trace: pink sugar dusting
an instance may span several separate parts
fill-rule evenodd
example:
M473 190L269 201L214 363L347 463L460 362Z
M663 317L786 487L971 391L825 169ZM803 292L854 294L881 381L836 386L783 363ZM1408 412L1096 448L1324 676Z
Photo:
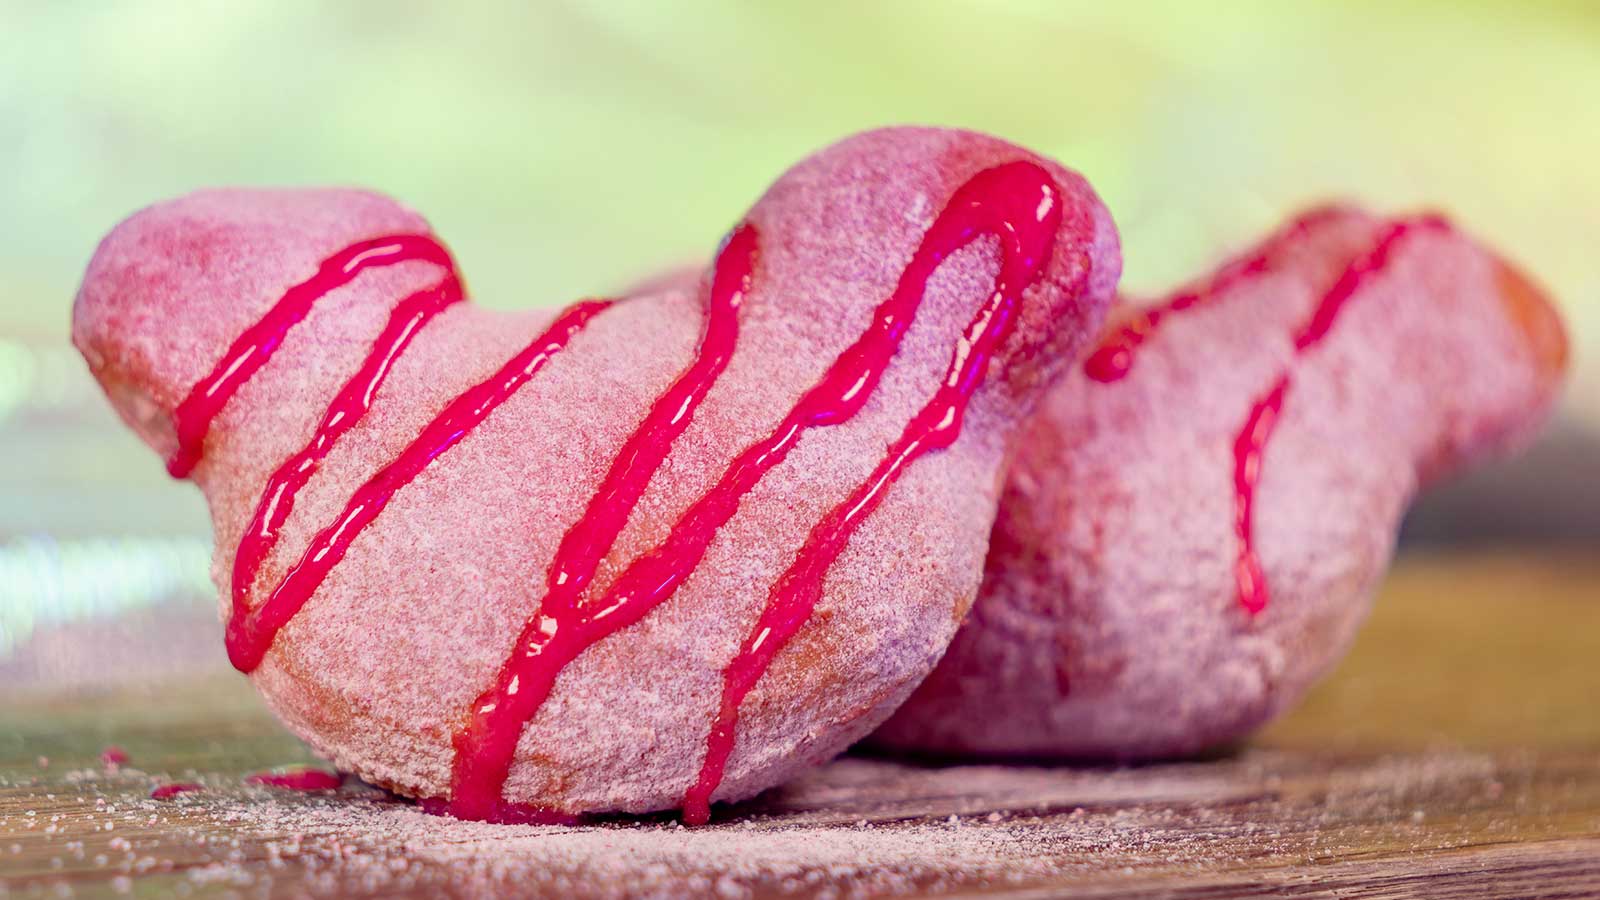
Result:
M373 791L354 789L342 794L245 791L220 787L177 804L126 796L127 780L104 777L6 786L18 804L41 814L11 818L0 852L12 895L122 893L318 897L648 897L897 896L1083 893L1133 898L1198 883L1214 895L1260 890L1264 871L1291 885L1354 866L1379 885L1393 883L1393 863L1369 870L1373 831L1411 845L1401 864L1452 859L1464 885L1482 887L1484 857L1460 858L1460 813L1465 809L1495 833L1556 813L1580 821L1594 810L1589 795L1572 790L1568 772L1582 754L1545 759L1444 750L1396 754L1323 754L1255 748L1215 761L1122 768L970 765L929 767L850 757L808 773L716 827L689 829L659 820L606 820L584 825L514 827L441 819ZM1592 845L1568 840L1575 863L1592 859ZM1371 826L1352 834L1352 819ZM1497 870L1525 874L1525 865Z
M542 896L625 897L911 896L1021 892L1031 896L1081 892L1141 896L1180 882L1219 886L1218 873L1234 873L1239 891L1260 886L1260 868L1239 869L1239 861L1359 856L1371 847L1337 832L1353 815L1411 836L1423 846L1451 846L1448 827L1416 828L1414 810L1426 807L1430 824L1444 797L1476 797L1506 781L1509 795L1491 814L1542 795L1539 784L1523 785L1494 757L1448 751L1397 757L1314 760L1300 754L1253 750L1236 759L1130 769L975 766L921 768L848 758L801 778L742 819L711 828L688 829L656 821L512 828L426 816L410 806L359 798L281 797L264 802L214 793L160 822L149 868L164 872L176 860L194 887L319 896ZM146 823L144 807L114 813L118 836ZM1309 776L1327 786L1327 797L1276 788Z

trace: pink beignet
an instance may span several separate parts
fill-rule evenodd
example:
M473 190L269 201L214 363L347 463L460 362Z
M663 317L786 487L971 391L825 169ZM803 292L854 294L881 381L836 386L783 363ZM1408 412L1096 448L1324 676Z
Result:
M1327 208L1310 213L1197 285L1150 309L1114 312L1098 349L1054 388L1027 429L1004 491L979 601L940 665L872 740L881 746L941 753L1135 759L1189 754L1244 736L1294 704L1347 649L1387 565L1401 517L1419 487L1486 454L1511 449L1533 434L1553 405L1565 366L1566 344L1559 319L1546 299L1506 263L1435 216L1388 222L1349 209Z
M561 814L658 809L748 797L828 758L875 727L933 667L975 596L1010 438L1062 366L1096 331L1120 271L1112 220L1081 177L1003 141L960 131L905 128L863 133L808 158L780 178L728 238L700 285L554 310L498 314L461 302L448 259L418 215L383 197L355 191L208 191L151 207L116 227L92 259L74 309L73 338L123 417L181 474L190 467L211 508L230 652L280 718L338 767L464 816L515 822L523 809ZM682 528L681 515L708 496L739 453L766 439L855 340L870 332L885 338L839 366L882 362L881 381L863 380L796 433L753 487L727 495L726 520ZM610 589L630 568L692 557L680 586L615 618L634 622L609 634ZM588 589L568 607L543 608L559 544L592 523L599 548ZM922 246L939 239L954 249L893 321L869 327ZM950 400L955 417L898 463L885 455L935 397ZM494 772L495 742L536 673L549 690L512 729L501 772ZM799 610L792 643L752 629L775 598ZM246 534L254 517L278 515L268 479L292 497L293 510L261 541ZM284 310L320 291L313 308L277 339L259 329L294 318ZM652 547L704 531L703 556ZM714 718L728 728L725 769L712 758ZM812 598L805 571L777 584L803 558L818 561ZM892 470L849 519L869 474ZM259 572L235 558L242 541L262 554ZM383 378L377 389L363 389L366 365ZM848 526L813 535L831 515ZM964 364L980 378L944 380Z

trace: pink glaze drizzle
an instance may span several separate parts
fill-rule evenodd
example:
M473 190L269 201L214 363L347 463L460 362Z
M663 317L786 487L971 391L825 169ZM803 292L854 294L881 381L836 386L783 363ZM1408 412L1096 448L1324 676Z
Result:
M1109 335L1085 362L1085 374L1094 381L1110 384L1129 375L1137 350L1168 316L1215 299L1247 280L1266 274L1287 244L1318 225L1349 212L1339 207L1323 207L1301 216L1251 254L1228 264L1201 288L1177 294L1164 303L1138 313L1129 322ZM1252 617L1265 609L1271 596L1256 548L1253 523L1255 493L1266 446L1280 417L1293 374L1287 367L1252 405L1233 445L1234 468L1235 534L1239 548L1235 571L1238 604ZM1314 309L1311 316L1293 338L1294 357L1299 357L1325 337L1353 294L1375 273L1387 264L1393 245L1414 230L1447 230L1448 224L1437 216L1423 216L1391 224L1368 253L1354 260Z
M1255 548L1253 524L1253 508L1255 492L1265 447L1280 414L1289 382L1288 373L1279 376L1267 394L1253 404L1243 428L1236 437L1233 449L1234 465L1235 531L1238 550L1235 571L1238 602L1248 614L1254 615L1265 609L1269 599L1268 587Z
M1202 286L1175 294L1163 303L1140 310L1122 325L1104 338L1094 352L1084 362L1084 372L1094 381L1108 383L1120 380L1131 370L1136 352L1168 316L1208 303L1242 283L1266 273L1287 245L1319 225L1349 213L1346 208L1326 205L1298 217L1253 252L1225 265Z
M504 822L535 820L555 812L506 803L501 794L523 729L545 700L559 672L589 646L636 620L674 592L678 580L651 579L650 590L636 590L638 562L619 579L602 604L578 604L578 599L674 441L689 424L700 401L722 373L737 343L738 313L752 281L758 248L756 229L747 224L735 229L718 255L709 296L707 319L694 360L656 401L621 448L582 517L566 533L547 572L545 596L537 613L527 622L492 685L473 702L467 723L452 737L455 756L448 812L457 818ZM708 544L713 528L693 533ZM674 536L684 532L681 519ZM682 557L666 559L669 567Z
M738 309L754 271L758 237L748 224L736 229L718 258L712 283L708 321L695 362L657 402L623 448L585 517L565 537L546 581L550 593L526 626L492 686L475 701L470 720L454 737L456 756L449 809L457 817L501 821L524 814L502 800L502 791L524 726L536 714L565 665L599 640L637 621L668 598L699 563L717 531L737 509L741 497L786 456L807 428L847 422L865 404L911 323L929 278L944 258L984 233L1000 235L1005 251L997 290L966 334L939 395L916 418L871 479L814 531L794 564L771 596L763 620L773 618L790 634L806 621L827 568L905 465L928 450L948 445L959 432L961 412L1013 318L1016 296L1037 278L1060 224L1059 192L1045 171L1030 163L1015 163L984 171L959 189L918 250L893 296L879 307L869 328L844 352L767 437L743 451L712 488L678 519L666 540L631 563L601 599L579 605L576 592L558 589L576 579L581 589L627 519L627 515L681 427L666 424L688 416L733 349ZM705 821L704 800L719 782L733 727L720 712L708 743L708 759L722 758L705 769L685 802L687 822ZM788 635L775 635L750 659L729 665L734 687L758 677ZM736 709L743 692L722 703Z
M263 772L250 775L245 778L246 783L304 792L337 790L341 785L343 778L336 773L323 770L309 768L285 772Z
M1235 569L1239 605L1252 616L1265 609L1270 599L1268 584L1257 552L1253 524L1254 500L1266 445L1281 415L1284 402L1292 383L1292 368L1285 368L1265 394L1254 402L1234 444L1235 531L1239 553ZM1368 280L1387 266L1396 244L1416 231L1445 231L1450 226L1438 216L1422 216L1392 223L1367 253L1355 259L1318 303L1309 319L1293 337L1294 357L1300 357L1324 339L1353 296Z
M437 265L449 272L449 281L454 281L454 265L448 251L430 235L404 234L380 237L352 244L324 261L312 277L290 288L282 298L259 320L238 337L210 373L194 386L173 413L178 446L168 461L168 470L173 477L186 477L201 458L209 426L236 391L275 353L288 331L305 318L317 301L351 282L365 269L421 260Z
M173 797L179 794L204 790L204 786L198 783L186 782L178 782L158 786L152 789L149 795L152 799L163 800Z
M772 584L764 611L725 672L722 695L699 776L684 800L684 820L691 825L709 821L709 805L734 747L739 707L779 653L808 620L822 594L824 578L856 529L868 518L906 467L925 453L950 446L959 435L967 403L985 377L991 357L1010 330L1022 292L1038 280L1051 253L1062 217L1059 190L1046 171L1030 163L1014 163L983 171L960 187L929 229L889 299L879 307L877 320L796 409L813 422L833 423L856 413L866 397L855 398L861 384L869 393L896 352L900 338L922 300L928 281L943 260L979 236L993 234L1000 241L1000 266L993 290L957 342L946 375L931 400L916 413L868 478L814 527L789 569Z
M444 308L462 299L461 285L453 274L437 285L406 297L397 305L361 367L336 396L308 444L282 464L270 478L239 544L233 567L232 594L236 607L248 603L248 595L264 560L276 544L279 530L291 513L297 493L308 482L337 440L366 414L393 365L419 330Z
M169 471L181 478L198 461L211 421L252 374L271 357L289 330L304 319L316 302L369 268L419 260L444 268L442 280L399 301L357 371L336 394L308 443L279 467L269 479L236 553L232 582L233 611L225 633L230 661L242 672L254 671L279 631L304 604L363 529L381 512L394 492L465 435L523 384L605 304L595 301L577 304L558 316L554 324L491 377L455 398L398 457L355 492L337 521L323 529L263 603L252 609L248 602L261 565L273 548L298 495L337 440L366 415L390 371L417 333L440 312L463 299L464 293L448 251L430 235L393 235L357 242L326 260L313 277L290 288L265 316L235 341L211 375L194 387L174 414L181 447L169 463Z
M537 712L564 666L598 641L637 621L671 596L698 564L719 528L734 514L743 495L786 456L807 428L847 422L863 407L898 350L934 272L946 257L984 234L1000 239L1001 263L994 289L958 342L943 383L902 432L868 480L815 526L788 571L774 584L756 628L724 673L724 690L699 777L685 799L686 821L703 822L733 746L739 706L785 644L811 616L828 569L905 468L925 453L949 446L959 434L966 406L1012 325L1021 293L1038 279L1053 247L1062 216L1059 189L1042 167L1017 161L985 170L961 186L925 236L891 297L878 307L870 327L839 357L769 436L742 452L713 487L683 514L662 543L632 562L600 600L581 597L654 474L729 361L737 343L739 310L755 275L759 238L748 223L734 230L718 255L700 345L692 362L656 401L617 455L581 519L565 534L546 576L546 593L494 682L477 700L452 741L456 753L450 798L422 801L427 811L498 822L570 822L569 813L503 801L502 793L522 730ZM447 267L445 280L400 302L361 367L335 398L310 443L282 465L269 482L238 553L227 642L231 660L243 672L256 668L278 632L309 599L358 533L381 512L389 498L521 386L606 304L596 301L576 304L499 372L454 399L398 457L356 491L340 517L320 532L266 600L251 610L247 597L299 490L339 436L363 416L392 364L419 328L461 294L448 254L431 239L405 236L362 242L328 259L314 278L291 289L267 317L238 339L213 374L197 386L176 412L181 445L169 469L186 474L198 460L210 421L321 295L349 281L363 267L425 257Z
M606 301L584 301L565 309L548 329L489 377L455 397L391 462L372 476L351 496L340 515L313 538L297 563L289 569L267 599L251 610L245 590L236 593L225 637L231 662L241 671L250 672L258 665L281 628L304 606L358 535L382 512L394 493L421 473L430 463L461 440L502 403L511 397L580 331L594 315L609 305Z

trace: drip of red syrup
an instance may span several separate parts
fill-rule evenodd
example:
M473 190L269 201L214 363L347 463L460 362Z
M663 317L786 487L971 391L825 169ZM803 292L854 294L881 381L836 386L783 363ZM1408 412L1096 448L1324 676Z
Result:
M1235 570L1239 604L1252 616L1267 608L1271 595L1256 548L1253 526L1253 506L1265 448L1280 417L1285 397L1292 383L1292 369L1285 369L1266 393L1254 402L1234 445L1235 528L1239 551ZM1294 336L1293 346L1296 359L1321 342L1359 289L1387 266L1397 243L1418 231L1447 231L1448 223L1440 217L1430 215L1397 221L1387 227L1371 250L1354 260L1316 306L1310 318Z
M563 667L602 638L634 622L670 595L693 564L686 559L686 547L664 557L660 546L627 569L600 603L579 604L580 596L627 521L631 511L678 435L688 426L701 400L723 371L737 344L738 314L753 277L758 249L756 229L746 223L733 231L717 256L710 290L706 322L694 360L658 398L619 451L580 519L566 532L547 571L545 595L536 614L525 625L493 684L472 703L467 723L452 736L455 755L448 811L453 817L498 822L543 821L559 812L507 803L501 796L522 730L543 703ZM713 525L686 532L684 516L673 530L673 538L686 535L696 543L695 562L726 514ZM640 564L654 558L677 570L639 578Z
M111 767L118 767L129 762L130 758L124 749L116 745L108 745L99 753L99 759L104 766Z
M152 789L149 795L152 799L163 800L173 797L179 794L204 790L204 786L198 783L186 782L178 782L158 786Z
M957 342L946 374L930 401L917 412L874 469L871 475L814 527L788 570L772 585L763 613L724 672L722 695L699 775L684 799L684 821L703 825L710 817L709 806L735 744L739 707L779 654L810 617L822 593L825 576L856 530L871 514L909 464L926 453L950 446L958 438L968 401L984 379L993 354L1011 330L1022 292L1038 280L1053 250L1062 215L1059 190L1046 171L1030 163L1015 163L983 171L959 188L923 238L891 297L879 307L879 319L817 387L815 405L808 408L809 395L797 408L814 421L834 422L854 414L866 397L855 399L858 384L874 385L897 351L899 339L923 298L928 282L943 260L978 237L992 234L1000 240L1000 263L993 289Z
M1010 332L1021 292L1039 279L1062 220L1059 189L1041 166L1018 161L983 171L961 186L930 228L891 297L878 307L871 325L833 364L768 437L743 451L712 489L683 514L662 544L633 561L599 601L581 602L581 595L667 453L725 367L737 343L739 309L754 277L759 240L752 226L735 229L718 255L701 342L693 361L653 406L614 460L584 515L565 535L547 575L547 593L492 686L479 697L453 741L456 754L450 798L423 801L425 810L496 822L571 822L569 813L506 802L500 796L523 728L538 710L562 668L594 643L638 620L672 595L697 564L744 494L787 455L807 428L846 422L862 408L899 348L933 273L947 256L981 236L996 235L1003 251L995 288L957 344L946 378L928 404L916 414L870 477L814 528L789 570L775 583L757 627L724 674L724 693L700 776L685 800L687 821L703 822L733 743L738 706L783 646L809 618L829 567L905 468L922 454L949 446L958 437L966 404L981 383L996 349ZM468 432L526 381L606 304L595 300L571 307L539 338L492 377L457 397L399 456L358 490L338 519L320 532L266 601L251 610L247 594L299 490L336 438L363 415L392 363L418 328L460 293L447 253L421 254L433 239L400 236L364 242L335 255L236 342L210 377L198 384L176 413L181 448L168 469L181 476L197 462L210 421L322 294L350 281L362 267L430 257L448 269L441 284L401 302L355 377L337 395L312 441L273 475L242 547L227 638L230 658L242 672L256 668L278 632L308 600L360 530L376 518L392 495Z
M298 492L310 479L340 436L365 416L394 363L408 346L412 337L440 311L463 298L460 282L452 275L435 286L410 295L398 303L360 369L337 394L308 444L283 463L270 477L238 546L233 568L232 593L235 605L245 601L265 558L276 543L279 531L291 512Z
M239 671L250 672L258 665L280 630L303 607L364 528L377 518L395 492L419 475L432 461L459 442L500 405L516 393L598 313L609 305L604 301L584 301L563 310L549 328L488 378L457 396L389 463L356 489L338 517L315 535L298 561L288 570L269 596L252 610L248 605L250 580L235 578L234 609L227 626L226 643L230 659Z
M366 269L417 260L434 263L448 272L447 282L454 283L455 298L459 300L460 288L454 277L454 264L447 250L432 236L407 234L380 237L352 244L325 260L312 277L290 288L263 317L237 337L213 370L193 387L173 413L178 446L168 461L168 472L175 478L186 477L200 460L211 423L235 393L276 352L287 332L306 317L316 302L334 290L348 284Z
M251 610L248 599L263 561L276 545L279 530L293 509L295 498L340 437L366 415L393 366L418 332L443 310L465 298L450 253L432 236L403 234L375 238L355 243L325 260L312 277L290 288L265 315L236 339L209 375L195 386L173 414L180 445L167 466L174 477L185 477L199 460L211 422L242 385L275 353L288 331L304 319L319 300L354 280L365 269L415 261L431 262L445 270L440 281L399 301L355 374L336 394L309 442L271 475L236 552L232 581L232 610L225 638L231 662L243 672L256 668L279 630L301 608L362 529L376 517L393 494L519 388L605 304L595 301L577 304L558 317L553 325L492 377L457 397L399 456L358 490L335 523L322 530L264 603Z
M341 786L343 779L339 774L317 769L303 769L286 772L261 772L246 776L245 783L268 786L290 790L307 792L336 790Z
M1289 377L1286 371L1277 378L1272 388L1252 405L1243 428L1236 437L1233 448L1234 466L1235 532L1238 554L1235 566L1236 594L1239 605L1252 616L1264 611L1269 601L1269 588L1255 548L1253 524L1254 497L1266 445L1278 420L1289 384Z
M1292 382L1292 367L1286 367L1252 404L1233 445L1235 518L1234 525L1238 554L1235 566L1236 594L1240 606L1251 616L1261 613L1270 602L1270 590L1256 548L1254 532L1254 503L1264 452L1279 419ZM1168 313L1193 306L1203 298L1217 296L1244 279L1265 273L1284 242L1340 211L1330 208L1304 216L1254 254L1224 269L1203 291L1186 293L1142 315L1106 340L1085 364L1086 375L1099 382L1113 382L1126 376L1132 368L1134 350L1151 335L1155 325ZM1391 223L1368 251L1352 261L1315 307L1310 317L1293 336L1293 357L1298 358L1321 342L1358 290L1388 265L1395 246L1407 236L1420 231L1447 231L1450 225L1439 216L1426 215Z
M1028 162L987 169L959 188L926 236L892 296L877 308L872 324L837 360L768 436L740 453L714 486L678 519L666 540L634 561L601 599L578 606L569 594L552 594L521 634L516 650L491 687L474 703L472 719L455 737L456 759L449 810L458 817L500 820L506 815L501 793L524 725L536 714L565 665L599 640L637 621L668 598L696 566L745 493L785 458L807 428L846 422L863 407L893 357L920 304L928 279L944 258L984 234L999 235L1004 252L997 287L958 345L950 371L932 403L919 412L872 476L814 529L789 571L774 586L757 632L725 672L725 695L708 740L707 762L685 801L685 822L706 822L710 795L719 783L733 739L733 720L740 702L780 648L808 618L830 564L907 464L926 451L949 445L957 436L966 401L981 381L992 354L1009 329L1021 291L1036 280L1050 252L1061 218L1059 190L1045 171ZM752 227L737 229L717 260L705 336L686 377L732 352L738 303L748 289L757 247ZM552 565L551 585L594 569L627 518L627 509L618 510L602 541L578 540L595 520L593 503ZM664 448L661 414L692 415L693 406L679 403L677 384L655 404L612 468L637 456L639 445ZM660 460L632 475L641 481L625 494L635 500ZM603 489L595 503L612 494Z
M1126 376L1131 369L1136 351L1157 329L1168 316L1208 303L1240 284L1269 271L1274 261L1288 244L1319 225L1350 213L1344 207L1326 206L1314 209L1298 217L1251 253L1227 263L1202 286L1175 294L1163 303L1141 310L1121 326L1104 338L1095 351L1085 360L1084 371L1091 380L1103 383L1114 382Z

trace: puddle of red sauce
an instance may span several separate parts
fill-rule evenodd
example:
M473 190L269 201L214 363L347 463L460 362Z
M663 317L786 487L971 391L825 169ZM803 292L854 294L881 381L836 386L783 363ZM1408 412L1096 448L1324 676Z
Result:
M317 769L304 769L285 772L274 772L270 771L252 774L245 778L246 783L298 791L329 791L338 789L344 780L339 774Z
M160 800L168 799L177 795L185 793L201 791L205 789L202 784L187 782L179 782L161 785L152 789L149 796L153 799Z

